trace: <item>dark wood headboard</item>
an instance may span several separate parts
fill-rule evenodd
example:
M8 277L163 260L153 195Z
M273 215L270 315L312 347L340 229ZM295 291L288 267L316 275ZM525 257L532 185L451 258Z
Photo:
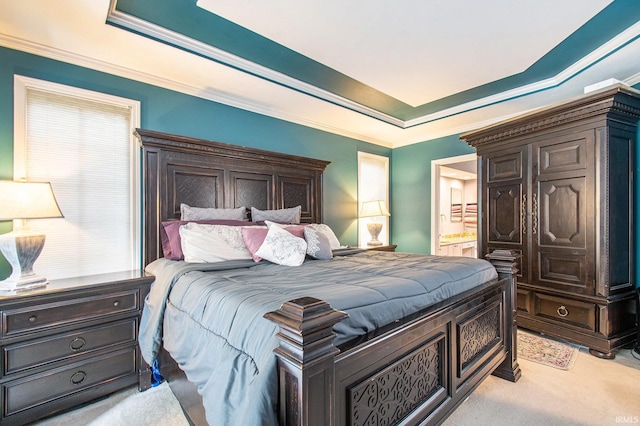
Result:
M284 154L140 129L135 132L141 143L143 155L143 174L144 232L143 249L145 265L162 256L162 252L159 229L161 222L180 218L180 204L185 203L192 206L221 208L254 207L262 210L287 208L301 205L301 222L306 223L322 223L322 177L328 161Z

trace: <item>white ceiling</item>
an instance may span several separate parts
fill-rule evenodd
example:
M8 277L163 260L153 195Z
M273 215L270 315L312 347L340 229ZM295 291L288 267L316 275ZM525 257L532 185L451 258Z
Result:
M311 127L389 147L398 147L470 130L581 94L586 86L611 78L633 85L640 82L640 24L635 24L556 75L526 85L451 106L406 120L402 120L243 59L115 11L109 0L0 0L0 45L141 81ZM321 2L281 0L263 1L199 0L199 5L372 87L412 105L418 105L519 72L529 66L609 3L603 0L538 0L534 2L456 0L350 1L326 0ZM178 48L105 23L109 14L123 26L146 32L190 49ZM225 61L210 59L217 54Z
M325 0L316 2L293 0L197 0L199 6L414 106L422 104L524 71L605 7L612 0L580 0L580 7L576 7L576 0L547 0L525 1L502 0L480 1L458 0L436 1L414 0L391 1L385 0Z

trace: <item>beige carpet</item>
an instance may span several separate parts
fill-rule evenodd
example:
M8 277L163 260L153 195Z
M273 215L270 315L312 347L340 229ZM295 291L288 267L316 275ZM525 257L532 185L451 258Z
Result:
M444 426L500 426L607 425L636 424L640 422L640 360L633 358L629 350L622 350L614 360L604 360L591 356L585 348L581 348L572 368L568 370L562 370L522 359L518 361L522 370L522 377L516 384L491 376L480 385L476 390L445 422ZM35 424L39 426L58 426L79 425L102 426L180 426L188 424L167 384L163 384L142 393L133 388L68 413Z
M38 426L77 426L81 425L94 426L189 426L188 422L184 416L178 402L171 391L167 382L143 392L138 392L137 388L132 388L116 393L109 397L66 413L34 423Z
M640 423L640 360L634 358L629 349L620 350L615 360L603 360L590 355L586 348L581 348L571 370L561 370L523 359L519 360L523 377L516 383L511 383L490 375L476 390L445 422L445 426L473 425L478 426L494 426L511 425L524 426L555 425L596 426Z

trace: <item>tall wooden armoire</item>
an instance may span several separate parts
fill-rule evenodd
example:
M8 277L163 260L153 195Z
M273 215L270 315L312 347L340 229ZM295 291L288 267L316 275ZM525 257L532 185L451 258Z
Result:
M593 355L613 359L616 349L636 340L635 291L635 270L634 178L638 123L640 119L640 92L621 86L615 86L463 135L461 139L477 149L478 159L480 257L499 249L514 250L520 254L517 290L518 326L567 340L588 347Z

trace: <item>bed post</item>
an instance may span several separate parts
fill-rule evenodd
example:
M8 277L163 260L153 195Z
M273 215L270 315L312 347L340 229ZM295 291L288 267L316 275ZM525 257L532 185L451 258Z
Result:
M265 317L279 325L280 329L278 335L279 345L275 350L278 360L279 394L279 424L284 425L330 425L334 423L334 365L335 355L340 351L332 344L335 337L332 326L347 317L346 313L334 309L324 301L309 297L305 297L284 303L279 310L265 314Z
M516 274L518 270L516 261L519 255L510 250L496 250L485 256L494 266L497 271L499 279L508 279L506 302L508 305L506 309L505 326L511 324L510 333L505 333L505 347L507 351L507 358L496 369L492 374L496 376L510 381L515 382L521 377L521 371L517 359L517 309Z

